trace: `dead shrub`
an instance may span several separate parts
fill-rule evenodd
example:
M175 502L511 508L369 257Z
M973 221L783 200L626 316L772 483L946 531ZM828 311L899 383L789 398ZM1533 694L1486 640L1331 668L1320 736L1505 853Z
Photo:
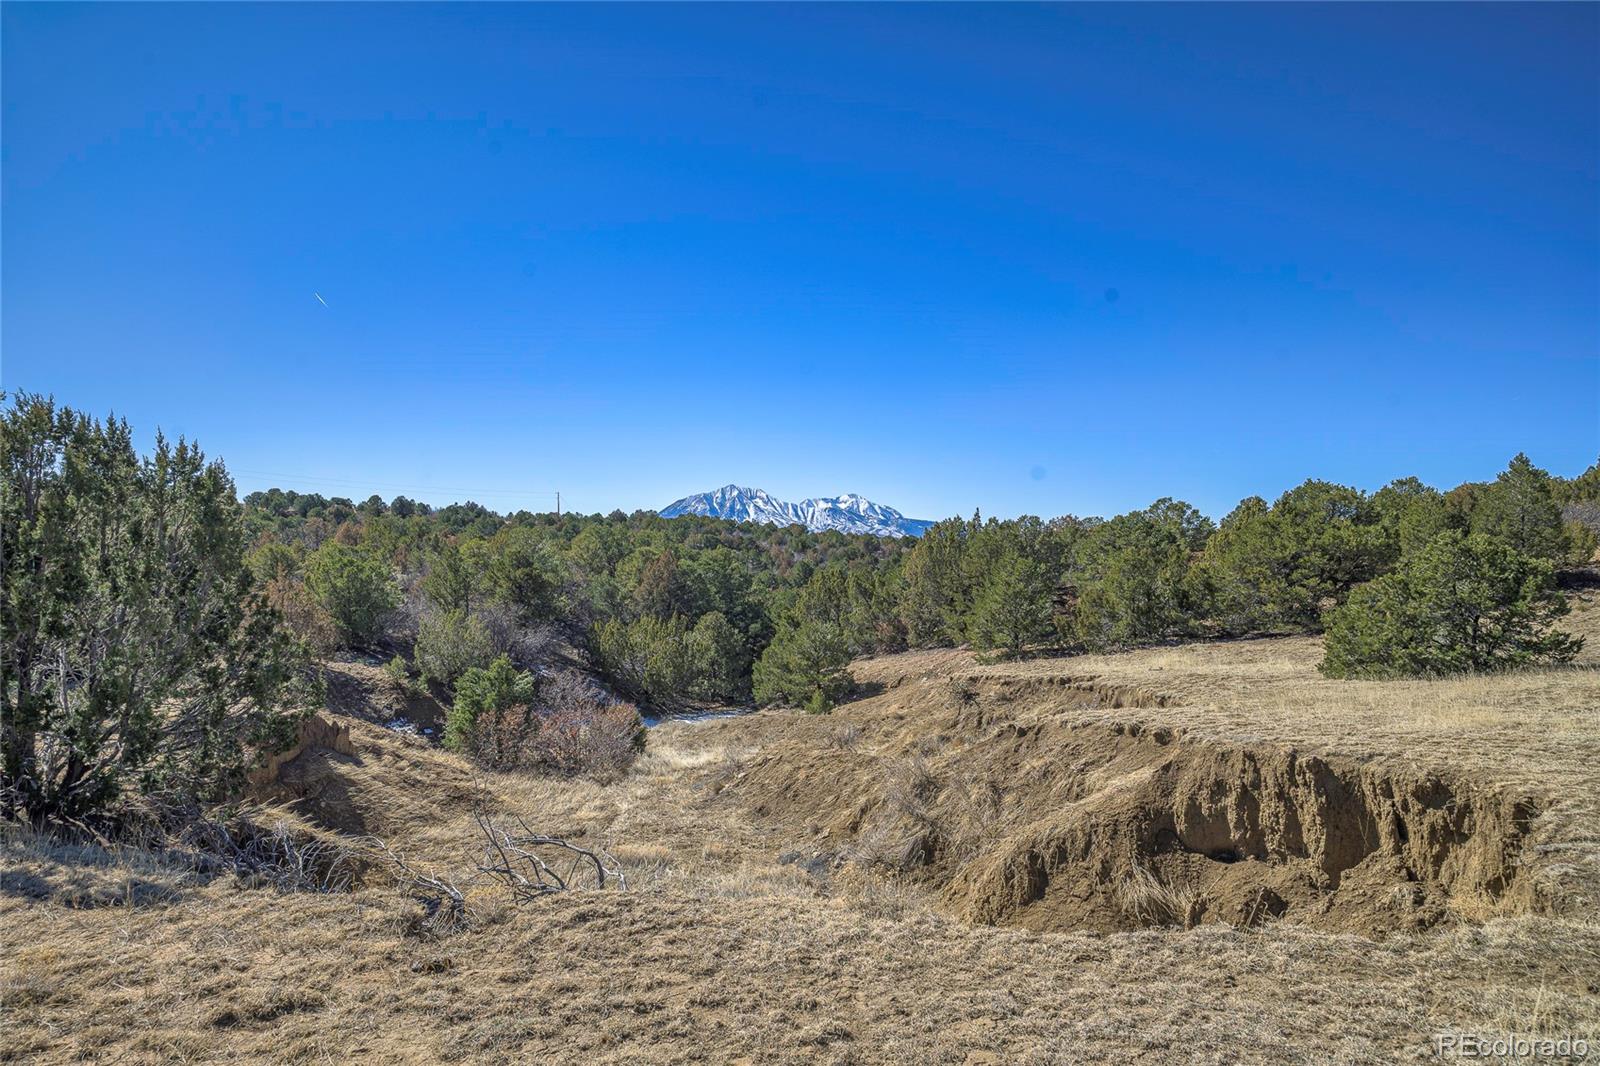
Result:
M129 875L127 899L102 898L105 893L89 892L74 906L93 906L100 902L134 903L173 896L173 886L133 875L157 871L187 874L176 885L232 874L246 884L285 892L340 893L349 891L365 868L359 854L346 844L275 818L267 822L258 808L235 811L206 810L192 803L163 802L159 797L141 796L128 799L120 809L93 826L80 822L57 824L33 833L36 846L48 854L71 856L76 867L115 866Z
M517 704L507 707L486 709L480 712L466 738L465 753L479 764L496 770L510 770L525 767L532 761L533 740L540 726L534 709L530 704Z
M944 683L947 698L958 707L972 706L977 702L978 694L976 689L970 680L966 678L953 676L947 679Z
M405 935L424 938L435 938L460 932L472 927L478 920L478 914L468 903L465 884L459 883L451 877L413 866L403 854L381 839L373 838L370 843L386 863L397 884L410 893L421 906L421 912L407 915L402 922L401 932Z
M338 631L330 615L317 601L301 581L288 574L281 574L265 584L264 595L269 604L279 612L289 627L305 641L315 655L325 657L331 654L340 644Z
M349 846L293 828L281 819L266 827L242 816L227 820L200 818L186 828L181 838L200 854L224 865L247 883L286 892L341 893L350 890L363 865Z
M935 803L939 791L938 782L924 757L916 753L892 763L885 771L883 785L883 803L878 815L857 837L846 857L863 866L882 868L897 873L905 873L932 863L944 834Z
M474 609L475 615L481 619L487 631L491 647L495 655L506 655L521 669L531 669L549 659L556 640L556 633L549 625L528 625L519 620L514 611L502 604L491 603Z
M843 751L849 751L855 748L861 735L861 730L859 726L853 723L844 723L830 730L828 736L829 743L833 748Z
M374 852L383 859L395 881L421 905L421 912L407 915L401 927L403 934L436 939L500 919L508 899L511 906L528 904L548 895L588 888L601 890L612 887L625 891L629 888L624 867L604 848L580 846L562 838L540 834L516 816L499 820L481 811L474 812L480 850L474 871L463 880L414 865L399 851L378 837L369 840ZM499 893L500 907L492 900L486 910L481 897L468 901L473 886L485 882Z
M915 753L896 762L886 775L884 794L887 805L893 810L917 824L931 827L935 821L932 805L938 791L938 783L923 754Z
M610 702L580 679L566 673L552 680L541 694L544 708L538 719L538 729L532 740L533 764L545 771L565 775L581 775L604 778L615 777L626 771L644 748L645 732L641 716L632 704Z
M946 813L941 823L941 840L943 851L956 862L963 863L976 859L994 840L996 826L1000 821L1004 797L1003 791L990 781L974 782L964 777L954 777L944 783L940 791L939 806Z

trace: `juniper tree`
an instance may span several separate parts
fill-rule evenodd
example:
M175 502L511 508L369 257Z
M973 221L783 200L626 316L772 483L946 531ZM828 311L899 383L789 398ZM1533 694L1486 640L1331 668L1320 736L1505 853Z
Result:
M389 566L375 554L365 549L330 541L309 557L306 566L306 584L331 616L346 641L354 645L371 644L381 635L386 621L400 601L400 593Z
M247 561L242 513L226 470L183 439L174 445L158 435L153 455L137 456L126 421L96 421L44 398L18 395L3 418L3 491L0 495L0 623L0 791L4 814L35 820L76 819L103 811L128 789L157 790L193 800L221 797L238 784L254 747L281 747L292 734L307 657L260 595Z
M1316 629L1324 609L1342 601L1353 587L1382 573L1399 553L1399 539L1382 524L1383 513L1358 489L1310 479L1279 497L1269 508L1256 496L1244 501L1224 521L1206 546L1196 574L1214 615L1232 632L1277 628Z
M974 605L973 640L979 648L997 650L1008 656L1015 656L1031 645L1045 640L1051 632L1051 589L1042 566L1013 553L1002 558L992 565L988 580L981 590Z

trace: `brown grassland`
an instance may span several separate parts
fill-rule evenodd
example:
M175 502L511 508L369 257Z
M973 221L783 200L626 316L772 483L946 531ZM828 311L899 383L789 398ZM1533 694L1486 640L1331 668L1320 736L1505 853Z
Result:
M278 893L133 850L61 844L12 829L0 857L4 1059L43 1062L381 1061L806 1062L1382 1062L1430 1060L1438 1031L1600 1038L1600 595L1587 591L1566 627L1590 638L1583 660L1568 669L1428 682L1338 682L1320 678L1315 638L1266 639L984 665L962 651L912 653L856 663L857 697L826 717L777 712L659 727L633 772L611 783L488 773L379 723L396 716L368 666L340 663L327 719L350 726L350 754L314 746L282 768L274 799L255 816L353 843L376 835L420 867L468 879L477 862L473 810L519 814L542 831L607 847L629 872L628 890L576 891L517 906L477 884L473 926L448 936L417 933L418 904L374 863L347 894Z

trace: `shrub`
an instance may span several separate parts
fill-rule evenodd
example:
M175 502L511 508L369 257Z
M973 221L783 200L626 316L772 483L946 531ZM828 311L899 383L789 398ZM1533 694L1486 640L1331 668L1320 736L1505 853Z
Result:
M637 709L632 704L611 702L580 678L570 675L560 675L545 686L537 713L537 730L532 739L529 763L537 769L556 774L613 777L625 771L645 748L647 733Z
M525 767L530 762L530 752L538 727L533 708L526 704L515 704L509 707L488 709L477 717L457 748L478 764L497 770L513 770Z
M414 688L408 667L402 656L396 655L387 662L382 669L384 677L384 682L393 696L403 699L411 695Z
M422 676L447 687L454 685L468 670L488 665L493 658L493 645L487 628L479 618L461 611L431 611L424 614L420 623L414 651L414 659Z
M481 718L497 751L509 729L505 714L515 708L521 708L520 718L525 719L535 694L536 682L532 675L517 670L506 656L500 656L485 667L469 667L460 674L452 707L447 717L443 743L452 750L469 751L478 743L474 737Z
M262 590L267 603L277 611L289 628L303 640L311 652L320 657L326 657L336 650L340 641L340 633L332 618L301 581L286 573L269 580Z
M664 620L651 615L646 615L630 623L613 620L596 627L591 634L591 646L601 673L624 695L666 706L679 703L702 690L700 668L705 665L705 649L679 616Z
M538 685L531 675L517 671L503 656L486 669L475 669L463 675L446 728L445 744L495 769L530 769L563 775L613 776L625 771L645 745L645 729L637 710L630 704L613 702L581 678L565 673Z
M346 642L357 646L370 644L380 637L388 617L400 603L400 590L388 565L368 551L333 541L325 544L309 558L306 567L306 584L336 624Z
M1582 640L1548 628L1569 608L1555 588L1550 563L1521 553L1494 537L1448 531L1408 560L1397 570L1358 588L1345 605L1330 612L1322 672L1329 677L1385 678L1499 670L1534 664L1568 662L1582 646Z

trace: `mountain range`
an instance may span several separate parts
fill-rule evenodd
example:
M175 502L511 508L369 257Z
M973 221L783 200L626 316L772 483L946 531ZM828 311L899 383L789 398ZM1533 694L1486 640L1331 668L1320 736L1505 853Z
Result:
M928 521L908 518L895 509L853 494L829 498L809 499L796 503L779 500L764 490L731 485L680 499L659 511L662 517L674 517L691 514L782 526L799 524L811 531L837 530L846 533L896 537L921 535L932 523Z

